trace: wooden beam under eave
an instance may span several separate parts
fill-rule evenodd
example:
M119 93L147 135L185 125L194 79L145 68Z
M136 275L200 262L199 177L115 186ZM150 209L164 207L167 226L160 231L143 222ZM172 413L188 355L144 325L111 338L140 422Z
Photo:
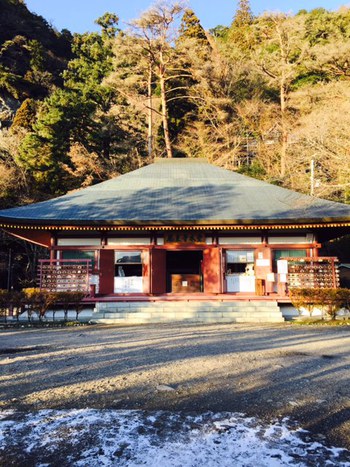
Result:
M10 229L4 229L5 232L10 235L32 243L48 248L50 248L51 244L51 232L42 230L32 230Z

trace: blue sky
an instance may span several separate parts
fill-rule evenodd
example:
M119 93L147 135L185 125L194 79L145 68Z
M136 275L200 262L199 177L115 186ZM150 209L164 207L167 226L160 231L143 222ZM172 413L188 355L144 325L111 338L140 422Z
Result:
M155 2L151 0L25 0L29 10L43 16L48 21L59 30L66 28L73 32L84 32L98 29L94 23L95 19L101 16L104 12L109 11L118 15L120 19L120 26L124 28L124 23L137 17ZM220 25L229 25L236 10L237 0L187 0L187 4L195 11L203 26L207 29ZM258 14L264 11L282 11L295 13L301 9L309 10L318 7L335 10L344 5L350 5L348 0L339 1L333 0L252 0L251 5L254 13Z

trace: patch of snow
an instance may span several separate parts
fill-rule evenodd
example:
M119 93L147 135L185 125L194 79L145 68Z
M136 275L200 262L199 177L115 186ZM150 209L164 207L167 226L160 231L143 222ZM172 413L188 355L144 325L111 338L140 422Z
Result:
M172 387L167 385L162 384L164 385L159 385L155 388L159 391L162 392L171 392L176 390Z
M236 413L215 413L209 412L199 415L194 415L183 413L105 410L81 409L83 410L46 410L28 414L13 412L0 412L0 465L10 465L14 459L22 466L27 462L38 467L61 464L76 467L115 466L128 466L197 467L205 465L209 467L242 467L257 466L261 467L302 466L318 465L350 467L350 453L342 449L329 447L312 438L311 434L296 427L287 419L267 425L255 418L248 418Z
M0 411L0 420L1 420L10 416L14 414L16 412L13 410L4 410Z

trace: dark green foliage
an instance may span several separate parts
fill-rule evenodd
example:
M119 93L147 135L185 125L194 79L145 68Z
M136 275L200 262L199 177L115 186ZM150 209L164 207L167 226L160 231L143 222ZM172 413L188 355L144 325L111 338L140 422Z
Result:
M72 49L75 56L68 64L67 69L64 73L64 89L57 89L45 100L38 114L36 122L33 126L33 131L24 138L20 148L19 163L29 171L34 179L37 190L36 196L42 197L40 193L44 196L64 193L69 189L78 187L79 179L73 179L68 175L66 167L73 169L68 155L72 144L79 143L89 151L95 151L108 159L113 138L109 132L110 127L104 114L109 110L114 98L114 91L101 84L112 68L112 51L109 43L111 31L102 36L97 33L75 34L73 41ZM105 16L101 22L107 27L112 18ZM102 114L99 120L95 117L98 111Z
M299 75L297 77L291 84L291 88L292 90L296 90L305 86L315 85L316 84L320 82L328 82L329 78L325 72L321 71L317 72L319 73L314 72L310 72L302 73Z
M106 35L109 38L113 38L116 34L119 29L117 27L119 20L118 16L112 13L107 12L102 16L95 21L95 23L99 25L102 29L102 34Z
M19 99L29 95L28 91L28 87L21 76L8 71L3 65L0 65L0 91L3 93L7 93L15 99Z
M305 26L305 34L311 45L314 45L318 43L327 43L333 39L350 38L350 10L341 12L331 12L322 8L311 10L311 12L307 15Z
M214 38L220 39L224 41L227 39L227 34L228 36L229 29L227 26L219 25L214 28L210 29L209 32Z
M185 127L196 115L196 106L194 102L190 97L190 89L197 83L191 71L193 63L188 50L195 51L195 55L200 63L204 63L209 57L211 48L204 29L194 11L190 9L186 9L182 17L179 29L179 35L177 39L171 66L168 66L168 76L166 81L167 89L168 127L171 139L175 142L179 135ZM159 148L165 148L162 128L158 128L158 134L157 141ZM157 86L154 90L154 95L160 96L160 86L159 82ZM174 149L175 153L180 153Z
M113 54L109 42L106 43L101 35L97 33L87 33L83 34L75 34L73 41L72 48L75 58L69 62L67 69L63 74L65 81L65 86L72 89L78 89L86 93L91 92L91 86L100 85L102 80L112 69L112 60Z
M28 41L23 35L18 35L11 39L6 41L1 44L1 62L4 69L11 70L12 73L23 76L26 72L30 66L31 56L30 51L28 47Z
M266 171L259 161L254 160L251 164L243 164L238 168L237 172L254 178L263 180L266 179Z
M113 53L111 46L111 32L101 34L96 33L76 34L73 41L74 58L70 61L64 75L64 88L55 90L41 105L31 132L26 135L21 144L17 162L30 173L35 189L31 195L36 199L41 199L56 195L62 194L71 189L79 188L84 179L75 175L75 168L70 156L71 147L79 144L85 154L92 153L99 156L96 167L101 169L110 162L111 157L125 151L127 145L137 151L141 145L129 137L133 129L132 115L123 114L128 117L125 123L116 115L110 113L110 108L118 102L115 90L102 82L112 70ZM101 178L97 169L94 175L89 175L90 183ZM124 162L120 164L114 159L114 167L122 172L125 159L123 155Z
M21 181L19 188L11 190L11 184L0 186L2 197L1 206L45 199L134 168L143 163L147 140L146 124L149 67L146 50L140 51L140 36L118 31L118 17L113 13L106 13L95 21L101 26L101 32L71 35L66 29L59 33L42 18L29 12L22 1L0 0L1 12L0 24L7 24L0 31L0 96L17 98L17 103L4 113L3 122L14 121L0 152L3 173L11 173ZM350 12L345 8L334 13L321 8L308 12L303 10L297 15L264 15L253 17L248 0L240 0L231 27L218 26L212 30L212 36L205 32L194 12L189 8L184 11L177 39L166 39L166 91L169 131L174 154L201 154L218 161L222 155L226 167L237 168L243 173L288 187L307 191L307 182L302 187L293 185L291 146L286 149L287 173L285 177L274 168L279 164L281 141L294 141L299 118L305 117L319 99L314 93L336 80L347 80L350 75L347 45L350 37ZM161 154L164 147L164 138L161 134L159 91L154 67L150 88L153 100L153 141L159 134L158 145L154 144L153 151ZM246 154L254 163L243 164L238 147L247 135L255 141L255 150ZM320 163L317 174L323 184L337 184L333 172L322 168ZM342 187L334 190L333 197L348 200L350 190ZM284 94L284 111L281 119L281 89ZM195 138L193 128L200 133ZM84 164L88 167L86 172L81 169ZM15 196L11 192L21 192Z
M37 40L46 50L51 50L54 55L66 58L66 52L70 50L70 46L69 42L70 38L65 29L61 34L53 29L43 17L30 12L24 2L13 0L0 0L0 45L8 40L12 40L15 36L20 35L24 37L28 40Z
M72 141L82 142L86 143L94 126L91 115L95 108L95 104L85 99L78 93L73 91L58 90L48 98L39 114L38 120L34 126L34 132L28 134L24 139L21 146L18 162L30 172L36 183L36 188L44 193L62 194L67 191L67 185L65 179L65 172L62 164L69 164L68 152Z
M28 11L24 2L13 0L0 0L0 93L5 91L18 100L22 101L27 98L41 99L49 94L53 87L62 84L61 74L65 67L68 60L72 57L70 44L71 36L66 30L61 34L54 30L43 18Z

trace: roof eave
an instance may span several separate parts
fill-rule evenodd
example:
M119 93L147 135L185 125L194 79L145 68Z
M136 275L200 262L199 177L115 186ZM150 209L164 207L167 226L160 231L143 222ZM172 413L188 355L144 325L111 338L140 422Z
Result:
M130 226L134 227L171 226L216 226L220 225L225 226L246 226L251 225L255 226L268 225L277 225L286 226L291 225L302 226L306 224L314 224L328 226L340 223L350 227L350 217L343 217L302 218L294 219L228 219L174 220L131 220L127 219L123 220L80 220L64 219L60 220L44 219L31 219L4 217L0 217L0 228L20 228L24 226L51 226L51 228L64 226L99 227L97 226L105 227Z

